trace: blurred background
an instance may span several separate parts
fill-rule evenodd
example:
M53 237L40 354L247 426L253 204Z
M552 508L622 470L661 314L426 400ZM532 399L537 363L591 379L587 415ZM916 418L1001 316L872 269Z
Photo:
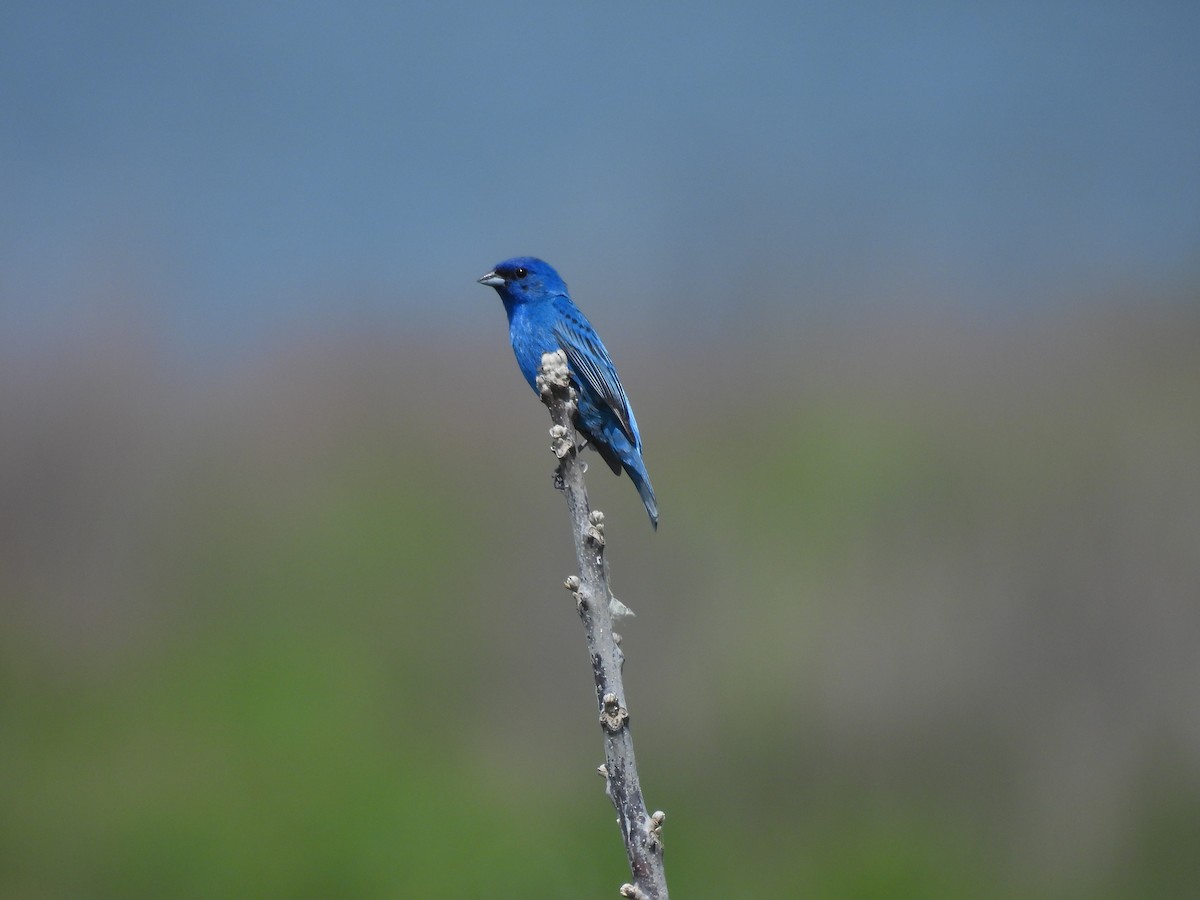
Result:
M665 810L668 878L678 897L1175 897L1200 895L1200 15L1196 3L613 4L7 3L0 10L0 889L6 897L612 897L628 872L596 767L602 757L584 638L562 579L575 568L563 502L552 489L546 414L518 375L498 298L473 281L503 257L532 253L552 261L606 339L636 407L663 519L654 535L630 484L592 462L592 502L606 511L615 592L639 614L625 629L626 677L648 803Z

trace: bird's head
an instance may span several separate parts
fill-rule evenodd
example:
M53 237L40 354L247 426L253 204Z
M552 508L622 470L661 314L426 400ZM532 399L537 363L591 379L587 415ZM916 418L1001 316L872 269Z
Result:
M548 263L533 257L518 257L499 263L477 282L495 288L506 304L532 302L549 299L567 293L566 285L556 271Z

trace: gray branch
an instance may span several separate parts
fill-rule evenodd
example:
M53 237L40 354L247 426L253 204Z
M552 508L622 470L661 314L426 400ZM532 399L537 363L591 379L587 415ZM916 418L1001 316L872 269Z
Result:
M643 797L636 763L622 676L623 654L613 627L613 615L629 614L627 609L612 597L608 580L603 513L590 509L584 477L585 467L577 455L582 443L574 428L576 398L563 352L544 354L537 381L539 393L549 409L554 424L550 430L553 452L560 461L555 480L567 497L580 575L569 577L564 585L573 593L585 631L595 682L598 718L604 738L605 762L597 771L605 778L607 794L615 806L634 882L621 885L621 896L643 900L668 900L661 831L665 815L660 811L649 814Z

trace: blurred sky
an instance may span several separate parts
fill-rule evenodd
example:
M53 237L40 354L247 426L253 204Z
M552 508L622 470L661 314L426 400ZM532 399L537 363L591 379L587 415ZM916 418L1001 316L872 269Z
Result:
M557 265L614 353L641 417L665 521L653 536L632 488L593 464L592 499L612 517L617 592L641 613L628 635L644 775L671 818L671 876L681 894L776 897L1194 897L1200 816L1200 552L1200 315L1200 2L829 3L150 3L0 2L0 672L0 896L590 896L586 884L612 891L623 868L600 798L589 673L563 580L571 547L551 483L544 411L519 383L495 293L473 281L502 257L533 252ZM496 727L514 709L529 727Z
M0 327L9 349L103 320L115 309L149 321L202 359L252 347L267 334L347 319L382 317L424 329L496 330L500 314L472 281L498 259L521 252L545 256L563 271L585 308L666 333L679 313L695 328L717 330L736 318L770 323L782 306L850 315L883 307L1021 311L1195 283L1200 271L1200 5L1193 2L574 4L215 2L196 4L8 1L0 9Z

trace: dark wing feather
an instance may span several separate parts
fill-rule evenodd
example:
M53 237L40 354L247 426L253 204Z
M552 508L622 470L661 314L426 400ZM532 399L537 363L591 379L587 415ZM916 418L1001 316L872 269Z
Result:
M573 308L559 310L562 314L555 326L555 332L566 355L571 369L614 414L621 429L632 445L636 447L640 444L632 428L628 400L609 355L589 323Z

